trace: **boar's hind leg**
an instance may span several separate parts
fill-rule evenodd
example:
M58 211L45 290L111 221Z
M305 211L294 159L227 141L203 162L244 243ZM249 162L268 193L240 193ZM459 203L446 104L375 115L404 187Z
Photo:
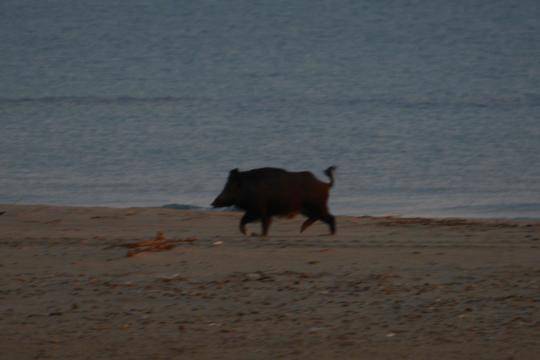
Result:
M256 215L252 213L248 212L246 212L241 219L239 227L241 232L245 235L246 235L246 226L244 226L248 223L256 221L259 217Z
M269 227L272 221L272 218L269 216L263 216L262 219L262 235L265 236L267 235Z
M334 215L333 217L331 214L327 214L320 217L311 217L309 218L303 223L300 231L301 233L315 222L318 220L320 220L328 224L330 228L331 234L335 234L336 228Z
M332 215L328 213L322 217L321 220L329 225L331 234L335 234L336 230L336 226L335 217Z
M329 213L327 208L325 205L317 204L305 204L300 212L308 218L302 225L300 232L302 232L318 220L320 220L328 224L330 228L331 233L334 234L335 232L335 220L333 216Z
M300 233L301 233L310 226L316 221L319 219L315 217L311 217L307 219L306 219L302 225L301 228Z

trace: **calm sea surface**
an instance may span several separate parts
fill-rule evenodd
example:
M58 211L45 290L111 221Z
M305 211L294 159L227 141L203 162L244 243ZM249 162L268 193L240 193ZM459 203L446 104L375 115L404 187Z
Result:
M205 207L222 188L229 169L274 166L295 170L310 170L324 180L323 169L334 164L338 166L336 185L331 196L331 209L338 214L506 217L540 217L540 4L537 0L507 1L313 1L144 1L136 0L50 1L2 0L0 4L0 202L125 206L157 206L172 203Z

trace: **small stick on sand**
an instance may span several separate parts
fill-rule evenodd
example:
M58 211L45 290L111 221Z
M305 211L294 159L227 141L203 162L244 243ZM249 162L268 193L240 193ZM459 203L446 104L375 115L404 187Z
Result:
M130 257L134 256L143 252L156 252L169 250L175 247L181 243L192 243L198 239L194 237L184 239L168 240L165 237L162 231L158 231L154 239L141 241L132 243L120 244L113 247L125 247L133 250L127 252L126 256Z

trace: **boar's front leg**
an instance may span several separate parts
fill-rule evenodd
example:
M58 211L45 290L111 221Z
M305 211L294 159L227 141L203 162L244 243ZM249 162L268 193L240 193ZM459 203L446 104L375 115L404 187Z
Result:
M241 232L245 235L246 235L246 224L255 221L260 217L250 212L246 212L241 219L239 227Z

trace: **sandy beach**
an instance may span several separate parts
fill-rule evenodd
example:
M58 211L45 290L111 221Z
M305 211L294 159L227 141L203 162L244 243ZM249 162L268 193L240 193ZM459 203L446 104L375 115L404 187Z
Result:
M540 350L540 221L397 218L393 217L338 217L338 234L327 236L328 226L318 223L299 235L302 218L275 220L267 238L240 235L237 227L241 213L170 210L161 208L121 208L59 207L36 205L2 205L0 220L0 359L411 359L536 359ZM260 232L260 224L249 224L249 231Z

